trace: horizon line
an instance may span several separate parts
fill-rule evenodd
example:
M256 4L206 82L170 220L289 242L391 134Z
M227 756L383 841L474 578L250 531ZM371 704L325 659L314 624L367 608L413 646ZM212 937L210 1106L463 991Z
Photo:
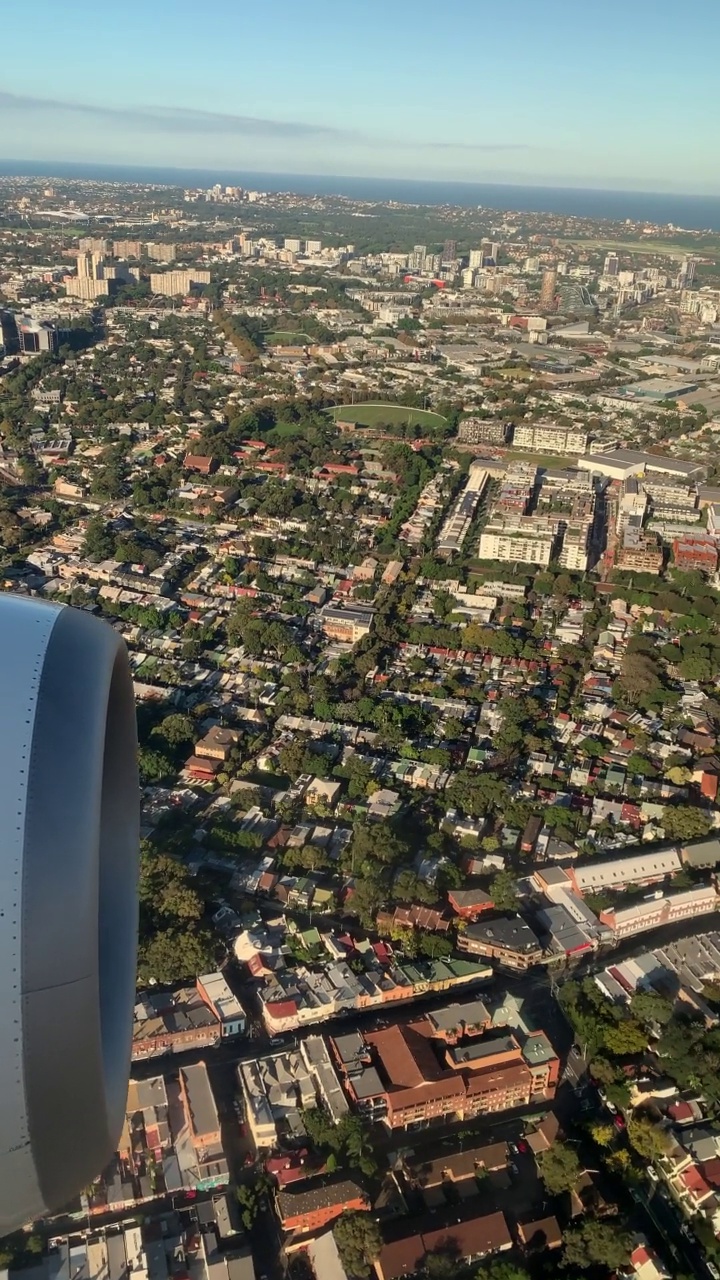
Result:
M298 180L347 181L411 184L423 183L439 187L450 184L465 187L511 188L521 190L588 192L624 195L648 195L683 199L720 200L720 192L705 192L639 187L571 185L568 180L541 182L533 178L506 181L444 177L401 177L393 175L344 174L328 174L277 170L259 170L220 165L210 168L200 165L180 165L155 162L151 164L127 161L65 160L30 160L0 157L0 168L16 165L38 168L43 167L43 173L0 172L0 177L53 177L53 165L65 168L93 168L105 170L121 169L149 173L164 171L175 174L205 174L234 173L241 177L290 178ZM171 184L155 181L149 185L165 186ZM66 176L57 172L58 177Z

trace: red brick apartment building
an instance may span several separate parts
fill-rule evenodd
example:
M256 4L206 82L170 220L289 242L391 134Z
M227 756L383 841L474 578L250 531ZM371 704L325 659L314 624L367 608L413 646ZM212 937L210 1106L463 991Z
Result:
M423 1125L442 1116L465 1118L497 1112L554 1098L560 1061L543 1031L526 1035L508 1030L486 1034L465 1035L459 1040L444 1028L433 1025L432 1016L363 1035L363 1053L344 1054L345 1036L329 1042L344 1078L346 1092L361 1112L376 1120L382 1120L392 1129Z
M368 1210L369 1203L364 1189L352 1179L336 1179L330 1182L326 1181L310 1189L288 1189L277 1193L277 1207L284 1231L303 1235L316 1233L334 1221L346 1210Z
M445 1227L400 1238L385 1244L375 1264L379 1280L395 1280L416 1274L424 1268L428 1255L447 1252L460 1268L469 1263L512 1248L513 1243L503 1212L498 1212L450 1224Z
M673 558L676 565L683 570L698 570L710 574L717 572L718 554L717 545L714 540L706 535L700 536L689 534L684 537L675 539L672 544Z

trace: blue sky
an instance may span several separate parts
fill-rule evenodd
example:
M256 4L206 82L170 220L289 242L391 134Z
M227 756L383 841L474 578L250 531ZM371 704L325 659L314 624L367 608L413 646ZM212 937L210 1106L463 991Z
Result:
M21 21L4 23L0 69L0 157L304 173L430 178L712 193L720 193L717 57L720 46L720 4L715 0L515 0L507 6L486 0L444 0L231 0L123 0L122 5L95 0L34 0Z

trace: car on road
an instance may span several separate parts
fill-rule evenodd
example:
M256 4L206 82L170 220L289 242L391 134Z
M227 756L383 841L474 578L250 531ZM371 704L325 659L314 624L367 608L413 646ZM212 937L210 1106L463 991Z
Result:
M626 1129L626 1122L624 1116L618 1112L614 1117L613 1122L615 1128L621 1131Z
M530 1150L528 1142L523 1138L519 1138L517 1142L517 1146L519 1154L527 1154Z
M656 1171L652 1165L648 1165L646 1168L646 1172L650 1180L655 1183L659 1183L659 1177Z
M713 1278L713 1280L720 1280L720 1271L712 1261L705 1259L705 1265L707 1270Z

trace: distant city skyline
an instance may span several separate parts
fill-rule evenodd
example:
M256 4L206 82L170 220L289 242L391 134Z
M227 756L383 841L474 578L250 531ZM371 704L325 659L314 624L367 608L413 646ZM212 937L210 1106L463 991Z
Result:
M308 0L302 11L282 0L248 11L226 0L205 11L185 0L127 1L121 11L74 0L71 14L47 0L35 0L31 21L5 26L0 104L0 151L5 159L216 167L306 173L720 194L715 157L714 57L720 38L720 10L696 0L677 6L668 0L607 0L603 6L578 6L568 0L519 0L507 11L477 0L448 0L441 15L425 0L370 1L340 9L329 0Z

